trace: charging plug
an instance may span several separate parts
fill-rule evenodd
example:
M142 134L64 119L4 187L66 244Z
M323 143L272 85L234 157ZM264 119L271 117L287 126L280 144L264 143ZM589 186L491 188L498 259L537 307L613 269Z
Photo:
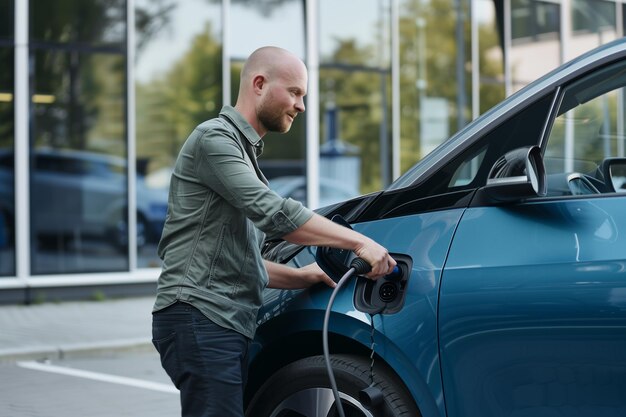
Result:
M365 274L371 271L372 269L370 265L363 259L359 257L356 257L351 261L350 268L354 268L357 275L360 275Z

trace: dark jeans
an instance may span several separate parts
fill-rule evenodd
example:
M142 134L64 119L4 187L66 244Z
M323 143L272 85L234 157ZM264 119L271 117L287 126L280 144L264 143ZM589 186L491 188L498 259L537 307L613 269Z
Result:
M235 331L218 326L206 317L198 310L190 305L179 302L153 315L153 343L160 355L162 366L180 392L183 417L243 417L243 390L247 375L247 358L249 339Z

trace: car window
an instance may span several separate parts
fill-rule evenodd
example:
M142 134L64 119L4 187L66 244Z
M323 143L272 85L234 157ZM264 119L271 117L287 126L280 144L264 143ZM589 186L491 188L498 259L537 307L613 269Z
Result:
M371 218L387 218L466 205L474 190L486 185L489 172L499 158L509 152L516 149L540 144L554 98L554 92L548 92L530 103L525 103L524 107L511 112L508 118L500 118L492 123L490 131L484 133L481 137L474 139L472 144L458 153L442 159L440 164L434 164L432 174L424 178L419 178L410 186L399 189L391 189L377 199L358 215L361 221Z
M476 155L463 161L457 169L452 178L448 186L451 187L458 187L468 185L473 181L477 174L485 155L487 148L485 145Z
M429 194L441 194L463 190L474 189L485 185L490 169L500 157L510 151L519 148L539 144L552 101L552 95L547 95L523 109L498 125L462 153L451 160L434 175L429 181Z
M546 167L548 191L548 196L575 195L588 195L612 192L626 192L624 188L624 165L612 165L608 171L603 168L608 162L618 157L623 157L626 138L624 131L624 98L626 94L626 62L620 62L577 81L564 90L560 107L552 127L544 154L544 163Z

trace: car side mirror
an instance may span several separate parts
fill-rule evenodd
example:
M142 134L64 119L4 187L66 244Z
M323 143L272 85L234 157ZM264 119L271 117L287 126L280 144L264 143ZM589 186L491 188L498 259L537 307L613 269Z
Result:
M605 185L609 192L626 192L626 158L608 158L603 160L600 166L600 170L604 179Z
M541 154L541 149L537 146L516 149L505 154L496 161L489 173L486 185L480 190L477 196L482 202L497 203L507 203L518 202L526 198L545 196L547 192L546 179L546 173Z

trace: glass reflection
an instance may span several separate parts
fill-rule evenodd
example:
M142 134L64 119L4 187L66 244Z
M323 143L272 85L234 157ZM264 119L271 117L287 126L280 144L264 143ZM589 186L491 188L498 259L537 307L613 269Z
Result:
M92 45L120 45L125 42L126 18L126 0L29 0L30 18L29 26L31 42L77 43Z
M304 2L300 0L260 1L231 0L231 19L230 23L231 47L231 59L238 61L243 60L259 47L267 45L282 47L303 58L305 53L305 35L304 31L305 25Z
M601 36L603 31L615 31L616 13L615 2L602 0L573 0L572 19L573 30L578 31L594 33Z
M0 40L5 39L13 39L14 35L14 0L0 0Z
M511 13L512 17L511 28L512 32L511 61L512 86L514 91L518 90L556 67L561 63L560 58L561 54L559 34L560 28L560 5L549 2L536 0L514 0L511 4ZM542 56L541 61L533 58L538 56Z
M504 73L504 67L503 54L501 44L501 40L498 34L498 25L496 19L496 9L493 0L478 0L479 6L477 9L479 14L478 18L479 66L479 114L483 113L505 98Z
M470 100L466 99L466 88L470 87L467 69L472 67L468 64L469 54L462 46L470 44L470 39L469 2L452 0L434 0L427 2L416 0L402 0L400 4L400 44L401 158L401 171L404 171L449 137L471 119ZM463 17L460 21L457 16Z
M0 47L0 104L0 276L15 276L15 244L14 221L15 216L14 193L14 166L13 159L14 137L14 102L13 98L14 48Z
M320 176L330 180L341 180L358 193L365 193L381 189L390 182L390 97L390 5L389 1L357 0L337 2L322 0L320 4L320 114L322 118L322 142L320 146Z
M127 243L127 180L125 126L125 56L116 54L81 53L74 51L35 50L31 55L33 69L31 114L32 120L31 134L33 143L30 156L31 256L33 274L124 270L128 268Z
M160 267L160 261L156 253L156 246L160 237L167 208L167 196L171 171L180 148L191 131L200 123L217 115L222 106L221 33L221 13L219 5L210 4L205 0L183 0L167 3L144 0L137 0L136 5L137 53L135 69L136 113L136 144L138 175L137 193L138 215L138 232L146 229L145 239L138 239L138 267Z

